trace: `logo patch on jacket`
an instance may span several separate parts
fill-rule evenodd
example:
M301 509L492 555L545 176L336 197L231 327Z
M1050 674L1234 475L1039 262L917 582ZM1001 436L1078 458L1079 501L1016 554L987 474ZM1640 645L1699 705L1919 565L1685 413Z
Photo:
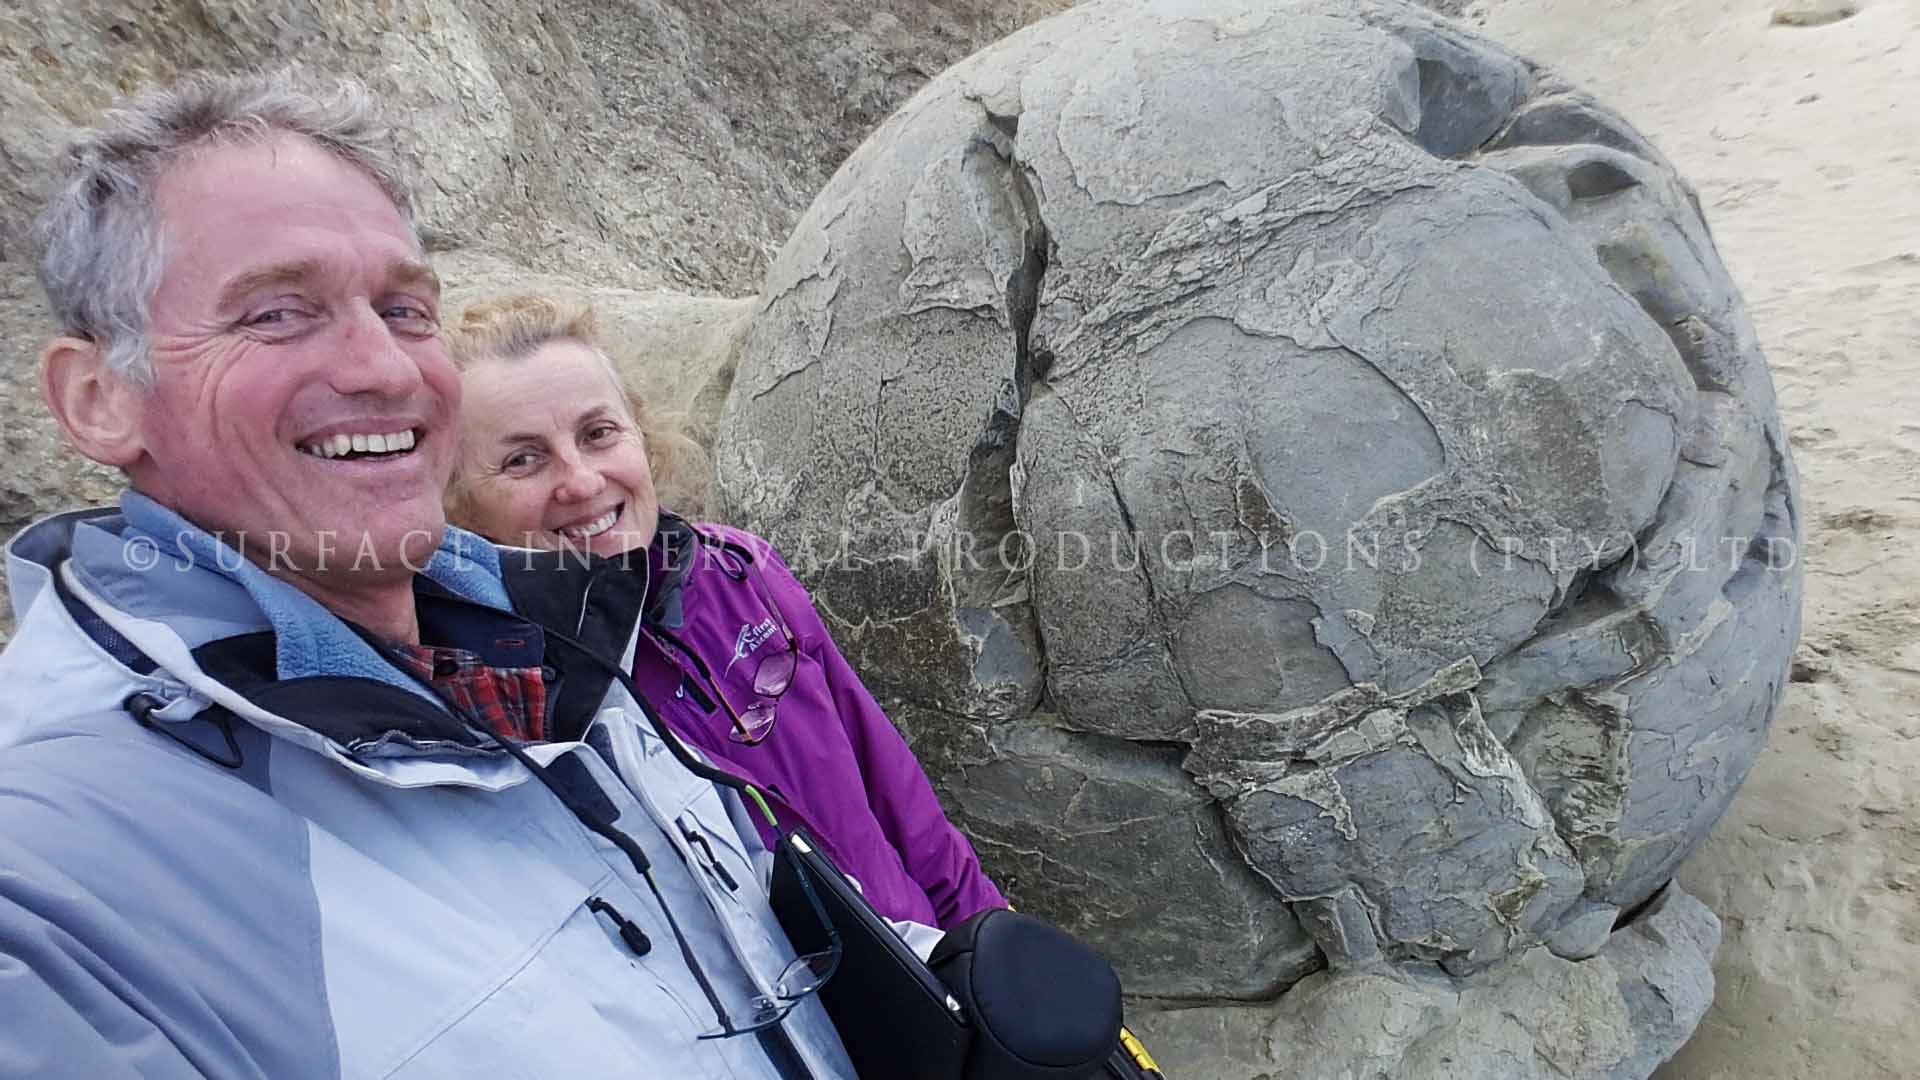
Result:
M756 650L777 632L776 624L770 616L755 624L743 624L737 636L732 658L725 671L730 672L733 666Z

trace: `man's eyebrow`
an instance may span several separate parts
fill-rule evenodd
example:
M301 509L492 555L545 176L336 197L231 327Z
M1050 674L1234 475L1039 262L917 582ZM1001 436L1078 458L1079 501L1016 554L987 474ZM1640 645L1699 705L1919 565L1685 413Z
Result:
M397 261L389 266L388 273L390 287L408 288L413 287L422 287L430 291L436 299L440 294L442 286L439 276L430 265L421 261L409 259Z
M246 271L225 284L218 295L217 308L223 310L239 305L255 292L261 289L299 283L320 275L320 268L317 260L303 259L268 265Z
M240 274L222 287L217 303L222 310L240 305L252 294L262 289L297 284L323 276L325 270L317 259L298 259L255 268ZM428 263L407 258L390 264L387 271L388 288L423 288L437 298L441 291L441 283L437 274Z

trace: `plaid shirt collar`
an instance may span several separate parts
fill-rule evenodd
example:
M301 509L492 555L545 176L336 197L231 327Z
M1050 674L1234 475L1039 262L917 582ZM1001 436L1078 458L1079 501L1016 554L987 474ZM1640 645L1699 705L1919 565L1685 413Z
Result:
M545 641L539 627L513 614L460 599L424 577L416 577L415 595L422 641L420 645L387 643L386 652L397 667L423 682L461 720L501 736L536 741L550 738L547 721L548 694L554 675L544 664Z
M397 665L433 689L458 718L499 735L523 741L546 740L546 676L542 667L497 667L486 664L474 653L454 647L423 645L397 645L391 653Z

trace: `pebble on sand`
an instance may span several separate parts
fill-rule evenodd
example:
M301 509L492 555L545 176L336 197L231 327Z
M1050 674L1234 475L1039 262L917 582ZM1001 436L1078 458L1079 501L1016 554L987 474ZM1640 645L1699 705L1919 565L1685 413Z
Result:
M1826 25L1849 18L1859 13L1859 5L1851 0L1795 0L1776 9L1772 16L1772 25L1798 27L1813 27Z

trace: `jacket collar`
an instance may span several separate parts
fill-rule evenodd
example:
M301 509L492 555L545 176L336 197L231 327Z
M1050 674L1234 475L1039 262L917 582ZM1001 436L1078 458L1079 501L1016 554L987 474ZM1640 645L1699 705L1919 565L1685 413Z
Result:
M322 675L344 675L383 681L411 692L426 692L378 654L377 650L314 599L255 565L239 550L143 495L129 491L121 500L123 520L116 557L76 560L76 570L98 589L118 579L123 592L151 593L156 584L151 566L191 582L192 591L243 589L275 635L277 676L288 679ZM471 533L449 527L422 574L454 595L503 609L509 605L492 545Z
M130 495L119 512L101 509L59 515L24 529L8 546L8 574L23 614L53 586L63 586L63 611L21 626L21 633L81 633L121 660L133 685L161 693L167 703L151 715L161 722L186 720L216 705L273 735L306 747L378 782L402 787L449 783L500 789L525 779L512 760L463 743L435 697L385 660L352 628L296 590L246 563L238 553L145 497ZM420 586L452 601L512 620L493 547L471 534L457 533L430 562ZM291 621L298 624L328 647L289 650L280 631ZM377 662L372 674L327 669L328 662L357 651ZM544 746L536 757L559 752Z
M201 670L260 707L322 735L360 756L427 750L484 753L498 752L493 740L455 720L435 697L396 686L385 680L336 674L284 677L277 672L275 634L269 631L220 638L192 650ZM543 666L544 654L541 630L523 618L461 598L429 578L416 578L416 598L425 639L435 644L456 647L477 654L483 662L504 666ZM565 682L557 669L548 669L548 695L556 693ZM590 706L572 731L584 730L594 711ZM369 645L382 652L386 647L361 629Z

